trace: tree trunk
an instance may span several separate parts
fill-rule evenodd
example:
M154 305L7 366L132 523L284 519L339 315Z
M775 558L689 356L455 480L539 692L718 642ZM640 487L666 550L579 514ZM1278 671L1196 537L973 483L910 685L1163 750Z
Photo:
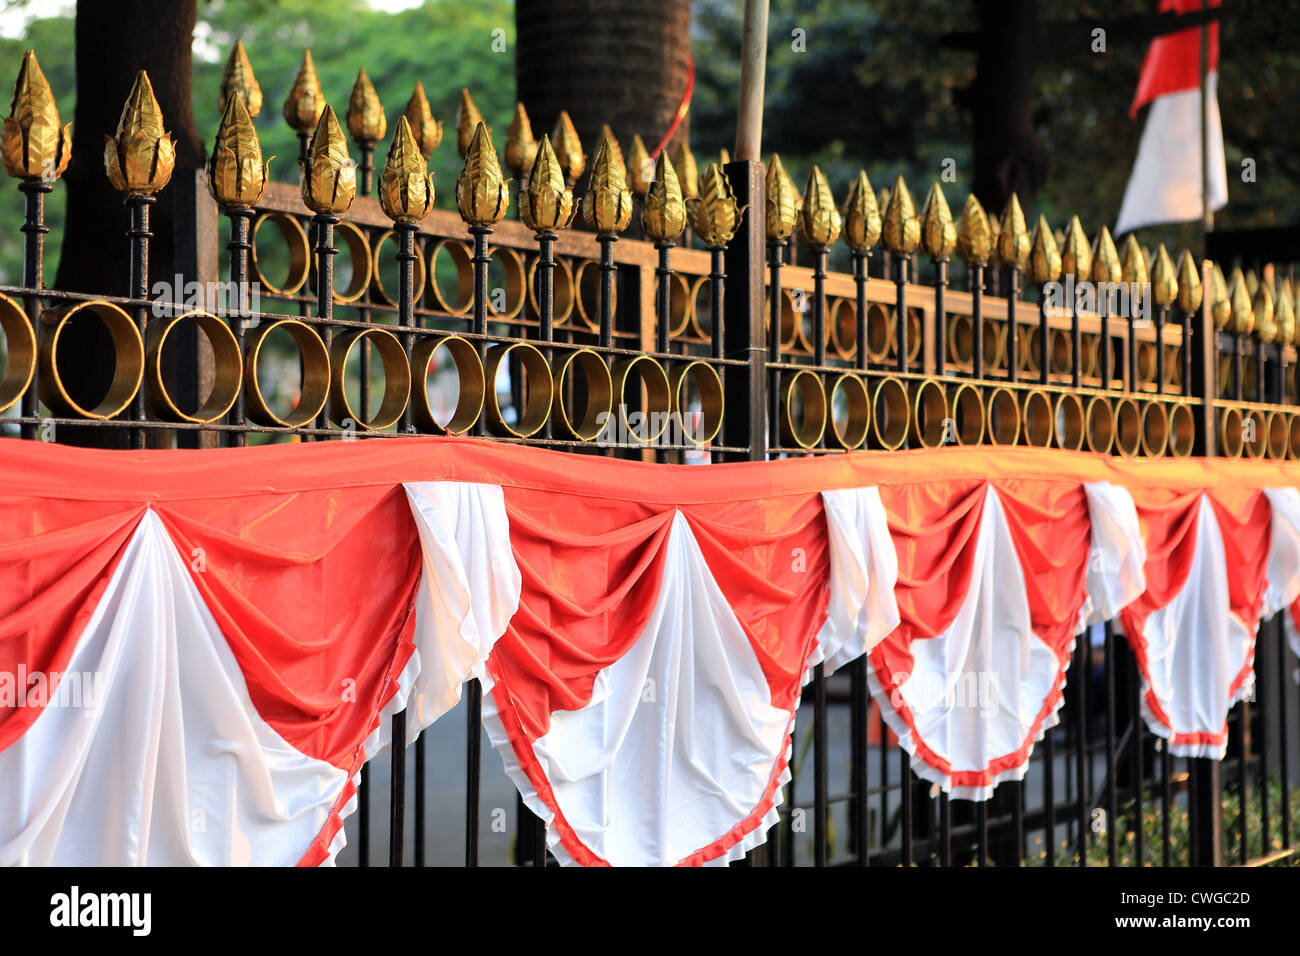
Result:
M660 0L654 4L638 0L515 0L517 33L516 70L518 95L533 122L537 136L550 131L561 109L569 111L590 162L602 125L608 122L626 154L633 134L639 134L652 151L671 125L686 88L690 55L691 0ZM687 137L687 123L684 119L674 140Z
M78 2L76 16L76 96L73 155L66 174L67 215L55 288L64 290L117 295L128 293L128 214L121 195L108 183L103 160L105 135L113 134L138 70L147 70L164 117L165 127L176 140L176 176L201 167L205 158L191 109L192 36L196 21L196 0L116 0L112 3ZM74 337L60 348L60 369L74 398L92 404L105 392L112 375L112 353L108 335L91 323L67 330ZM150 274L156 278L173 275L173 217L165 189L151 212ZM58 440L73 444L121 446L125 440L124 428L60 428Z

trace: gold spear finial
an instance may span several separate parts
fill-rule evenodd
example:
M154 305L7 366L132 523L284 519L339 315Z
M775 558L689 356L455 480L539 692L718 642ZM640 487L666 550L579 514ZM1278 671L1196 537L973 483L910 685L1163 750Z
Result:
M609 134L604 132L599 143L589 179L588 188L581 202L583 220L600 235L616 235L624 230L630 222L632 210L632 195L626 186L625 171Z
M508 180L503 178L497 156L487 126L479 121L465 156L465 163L456 183L456 197L458 209L463 220L471 226L489 228L504 217L508 207L509 197Z
M1178 282L1177 299L1178 306L1183 312L1190 313L1194 312L1201 306L1203 294L1200 272L1190 251L1185 249L1182 253L1179 261L1177 281Z
M610 157L610 161L616 163L623 172L626 181L627 176L627 168L621 146L611 127L607 124L602 124L601 131L597 146L598 153L602 143Z
M358 143L373 144L383 139L387 130L385 113L376 91L364 68L360 68L352 90L346 117L349 132Z
M969 264L983 265L987 263L994 250L994 234L992 225L988 216L975 195L970 193L964 205L958 227L956 248L961 258Z
M647 194L653 181L655 165L651 160L647 149L639 134L634 134L627 165L628 171L628 181L631 188L636 195L643 197Z
M1252 303L1252 309L1254 317L1254 331L1257 337L1264 343L1271 343L1278 335L1278 327L1275 317L1275 305L1274 298L1267 283L1259 282Z
M1125 241L1121 262L1121 281L1130 285L1144 286L1148 281L1149 277L1147 264L1141 248L1133 233L1129 233Z
M379 198L384 212L396 222L415 223L424 218L432 207L435 195L433 182L422 152L406 116L402 115L399 119L379 185Z
M993 213L988 213L987 217L989 223L992 245L989 257L989 264L996 265L1000 264L999 241L1001 228L999 220L997 215Z
M688 204L693 230L709 248L720 248L730 242L738 228L742 217L748 206L740 207L728 178L719 163L710 163L700 183L700 196Z
M1232 306L1226 279L1218 263L1211 263L1211 287L1209 291L1211 296L1211 314L1216 328L1226 328L1231 318Z
M315 129L326 105L319 78L310 49L306 49L298 74L283 106L283 115L289 126L300 133L306 133Z
M787 240L794 230L799 214L799 200L797 191L782 164L779 155L774 153L769 158L765 179L765 232L769 240Z
M1151 273L1152 295L1155 306L1163 308L1168 307L1176 300L1178 292L1178 282L1177 271L1166 247L1162 243L1158 246L1154 259L1154 263Z
M921 248L932 259L936 261L948 259L956 244L956 226L953 221L950 209L938 182L934 182L931 188L921 215Z
M1056 281L1062 273L1062 259L1053 233L1044 216L1040 214L1031 237L1029 254L1026 265L1029 277L1033 282L1042 284Z
M1276 300L1275 317L1278 328L1278 341L1285 343L1294 343L1296 337L1297 329L1293 295L1290 288L1284 283L1280 283Z
M1000 220L1000 229L998 241L999 258L1003 264L1019 268L1023 266L1029 253L1030 241L1025 219L1017 195L1013 192L1007 202Z
M4 119L0 139L0 152L6 172L13 177L26 180L54 180L60 177L66 168L71 154L71 124L61 127L57 107L50 87L32 50L26 50L23 55L8 116Z
M1066 231L1064 243L1062 245L1062 270L1064 274L1071 275L1079 282L1088 281L1092 273L1092 255L1086 234L1077 215L1071 218Z
M920 240L920 221L916 214L913 200L902 176L898 176L890 192L890 198L883 217L882 230L883 241L887 249L895 255L902 256L910 255L916 248Z
M506 166L517 176L523 176L531 170L539 145L534 138L530 120L522 102L517 102L513 118L508 130L505 151Z
M467 88L462 88L457 120L457 140L458 150L463 159L467 156L471 144L476 134L477 126L484 121Z
M421 82L417 80L404 112L423 157L427 160L441 143L443 135L443 123L434 118L430 105Z
M1231 330L1246 336L1253 330L1255 318L1251 298L1242 269L1239 267L1234 270L1229 289L1229 299L1231 310Z
M557 159L568 183L572 185L576 184L585 168L585 155L575 127L567 111L562 110L557 118L551 138Z
M569 225L575 213L573 195L548 135L544 135L518 199L520 219L538 235L555 232Z
M1123 274L1118 252L1107 226L1103 225L1097 237L1092 253L1092 280L1097 284L1105 283L1114 284L1120 282Z
M825 248L833 244L840 234L842 223L840 213L835 204L827 179L818 166L813 165L804 192L803 206L801 212L803 233L809 246Z
M1253 299L1260 283L1260 280L1254 269L1246 269L1245 274L1246 288L1248 293Z
M146 72L141 69L137 76L120 118L116 137L106 137L105 164L110 181L115 188L130 195L153 195L169 182L175 163L175 150L171 135L164 131L161 111Z
M868 253L879 241L882 231L882 221L875 194L864 170L859 170L849 189L841 214L844 225L843 237L846 244L857 253Z
M250 208L259 201L265 189L270 159L263 161L259 138L243 96L229 96L208 164L208 182L210 193L219 205L235 208Z
M654 179L645 195L642 211L642 227L646 236L657 243L675 242L681 236L686 224L686 206L676 172L664 149L657 160Z
M672 157L673 164L677 172L684 200L690 200L698 197L698 169L696 160L684 138L678 141L677 147Z
M356 193L356 168L348 153L347 142L332 107L325 105L310 142L306 162L300 161L300 190L304 204L317 214L338 215L350 208Z
M263 95L254 75L253 69L242 42L238 39L225 65L220 87L218 107L221 113L225 115L228 99L233 95L243 96L250 117L256 117L260 112L263 101Z
M725 166L731 163L731 160L729 152L725 147L719 150L719 166Z

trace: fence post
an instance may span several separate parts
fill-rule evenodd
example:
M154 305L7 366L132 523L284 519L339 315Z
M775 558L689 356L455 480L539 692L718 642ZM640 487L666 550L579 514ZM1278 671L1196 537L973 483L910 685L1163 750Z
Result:
M187 175L175 174L165 193L173 205L173 252L175 273L181 277L182 288L175 291L174 299L180 300L186 283L197 282L203 291L204 308L219 276L218 210L206 187L206 171L196 170ZM212 385L215 374L211 353L200 348L199 329L194 322L178 324L173 333L178 341L178 361L173 385L168 386L183 408L196 408ZM217 447L222 433L216 431L189 429L176 429L176 445L182 448ZM159 279L174 281L174 276L166 276Z
M748 160L730 163L724 168L740 206L748 206L739 229L726 249L723 342L724 358L746 361L746 367L730 366L725 369L725 409L723 439L725 446L747 448L749 460L762 460L765 456L766 360L764 326L764 254L765 248L763 167L758 161Z

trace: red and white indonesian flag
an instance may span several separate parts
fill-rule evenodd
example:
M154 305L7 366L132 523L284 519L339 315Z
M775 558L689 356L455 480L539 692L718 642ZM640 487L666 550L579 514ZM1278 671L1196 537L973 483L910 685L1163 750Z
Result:
M1133 172L1128 183L1115 231L1117 235L1153 224L1196 220L1202 213L1200 63L1201 34L1197 27L1157 38L1150 47L1141 71L1137 92L1131 108L1131 117L1145 104L1151 104ZM1217 100L1218 24L1209 25L1208 104L1205 133L1205 154L1208 158L1209 206L1214 211L1227 203L1227 183L1221 122ZM1160 10L1187 13L1200 9L1200 0L1161 0ZM1219 0L1211 0L1211 6L1219 6Z

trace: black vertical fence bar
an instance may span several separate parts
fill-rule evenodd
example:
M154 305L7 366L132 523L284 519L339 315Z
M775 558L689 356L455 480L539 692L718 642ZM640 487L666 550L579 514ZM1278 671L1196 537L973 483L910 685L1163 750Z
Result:
M902 867L913 866L913 803L910 758L907 750L900 746L899 751L900 782L899 795L901 808L900 819L901 836L900 851ZM905 270L907 261L905 257L899 257L899 261Z
M369 867L370 861L370 764L367 762L362 765L358 790L358 808L357 812L359 836L358 843L358 866L364 868Z
M1005 296L1007 311L1006 327L1007 331L1006 344L1007 379L1012 383L1016 382L1018 374L1018 325L1016 318L1019 291L1020 269L1011 265L1007 270L1008 282Z
M1160 740L1161 768L1162 800L1161 819L1162 865L1167 867L1172 864L1172 848L1171 844L1172 832L1171 818L1172 806L1172 779L1173 763L1168 740Z
M1268 675L1271 665L1267 652L1274 625L1279 618L1275 618L1261 623L1259 639L1261 646L1255 658L1256 686L1254 697L1265 704L1260 708L1258 723L1258 737L1255 748L1259 761L1259 786L1261 810L1261 854L1268 855L1270 846L1269 740L1268 727L1270 713L1266 703L1268 699Z
M1292 728L1288 715L1288 699L1286 678L1289 663L1288 650L1282 623L1279 617L1276 663L1278 678L1276 682L1278 699L1279 749L1279 769L1281 784L1281 811L1282 847L1289 850L1291 844L1291 828L1289 747ZM1284 609L1281 614L1290 613Z
M613 243L617 241L618 236L601 234L598 238L600 249L599 323L599 345L602 350L611 349L612 339L615 268L613 257ZM715 325L717 321L716 314L714 319Z
M655 350L662 354L667 353L669 349L670 305L672 271L670 263L670 249L674 243L667 242L654 244L657 251L656 289ZM659 448L656 452L656 460L661 463L669 461L670 451ZM684 432L687 428L687 422L682 411L682 418L679 424Z
M24 193L25 219L22 229L24 236L24 254L23 283L25 288L33 290L43 289L43 259L44 237L50 230L44 221L45 195L53 190L52 184L43 180L20 182L18 189ZM39 387L40 361L33 362L32 378L22 398L20 409L21 416L30 420L21 425L20 434L23 439L30 440L38 437L39 427L35 421L39 416ZM42 302L38 296L24 296L24 308L32 323L34 331L38 328Z
M1050 341L1051 337L1050 314L1050 308L1047 295L1040 288L1041 298L1040 302L1039 345L1040 383L1047 386L1050 382Z
M987 801L982 800L977 803L976 809L977 817L977 862L980 867L986 866L988 855L988 822Z
M1056 806L1055 797L1055 751L1052 729L1047 729L1044 740L1043 764L1044 822L1045 833L1044 842L1046 851L1045 862L1046 867L1055 867Z
M1116 738L1114 634L1111 623L1106 621L1104 646L1105 712L1106 791L1106 827L1108 862L1111 867L1117 866L1118 857L1117 831L1118 825L1117 770Z
M711 323L711 343L710 354L713 359L722 359L723 353L725 290L724 283L726 278L725 261L725 247L712 247L710 251L711 266L710 277ZM725 378L725 368L717 367L718 375Z
M476 343L480 359L485 362L487 347L488 270L490 263L487 240L492 230L488 227L472 226L468 230L472 237L472 258L473 280L472 311L472 331L477 338ZM476 435L486 435L486 414L481 414L475 424L474 429ZM486 388L494 388L495 384L488 381ZM477 832L473 838L477 841Z
M1241 333L1235 331L1231 333L1232 351L1233 396L1236 401L1242 401L1244 397L1243 362L1243 337Z
M1165 386L1165 357L1163 343L1163 331L1166 318L1166 306L1160 306L1155 309L1154 324L1156 375L1155 389L1158 394L1163 394Z
M479 840L481 747L482 693L481 684L476 678L468 682L467 694L466 775L465 858L465 866L477 867L479 863Z
M1132 787L1134 803L1133 816L1134 850L1135 855L1134 866L1142 867L1144 858L1144 835L1143 830L1144 808L1144 795L1143 726L1141 718L1141 683L1135 658L1131 674L1132 696L1131 700L1132 716L1131 720L1132 738L1131 771L1133 775Z
M549 346L554 340L554 245L557 237L555 233L547 231L538 235L538 258L537 273L539 308L539 322L538 329L539 337L543 343L543 353L549 367L552 362L553 351ZM551 417L548 415L544 424L542 435L544 439L551 439L553 435ZM660 251L661 268L665 267L666 253ZM557 387L562 387L562 383L557 383Z
M404 865L405 800L406 792L406 711L402 710L393 715L391 722L391 764L390 779L389 866L399 868Z
M1077 389L1081 387L1081 363L1082 343L1081 326L1077 294L1077 290L1072 290L1069 296L1070 331L1071 339L1071 382L1073 387Z
M795 818L800 812L797 808L796 785L798 776L796 763L792 758L789 764L790 778L787 788L788 808L782 840L782 848L778 854L779 859L773 864L793 868L795 856ZM792 727L790 735L790 747L792 756L798 752L797 727Z
M1126 358L1127 370L1125 376L1125 389L1132 394L1138 392L1137 369L1137 327L1139 303L1137 294L1132 294L1129 299L1128 307L1129 311L1127 327L1127 339Z
M883 847L886 842L888 834L889 765L888 746L889 730L881 711L878 725L880 745L879 749L880 789L881 802L880 815L879 844Z
M944 257L934 260L934 330L934 357L936 374L943 377L946 373L947 330L945 296L948 279L948 259Z
M868 370L867 315L868 308L866 291L869 265L869 252L855 250L852 255L855 292L855 331L856 339L855 364L857 369L864 371Z
M768 362L773 365L770 387L767 431L769 448L774 449L779 448L780 438L779 424L780 406L779 370L774 366L781 361L780 350L782 303L783 298L781 272L787 240L779 239L769 243L769 289ZM859 310L865 308L863 284L859 282Z
M814 667L813 689L814 693L814 860L816 867L825 867L828 861L827 842L827 795L828 791L827 776L827 714L824 669L822 663Z
M1099 322L1099 345L1098 352L1099 374L1103 391L1109 391L1111 386L1112 374L1111 366L1112 362L1111 342L1109 320L1110 306L1110 294L1103 283L1097 288L1097 306Z
M1194 393L1192 378L1192 336L1193 338L1192 327L1193 312L1183 311L1182 316L1182 339L1183 343L1180 351L1182 383L1182 395L1189 396Z
M1011 844L1013 853L1011 865L1015 867L1022 866L1025 853L1024 808L1025 804L1025 785L1023 779L1006 784L1010 788L1012 808L1012 837Z
M972 262L968 267L971 273L970 290L971 297L972 347L972 377L977 380L983 379L983 328L982 309L983 279L984 265Z
M375 143L367 141L362 141L358 143L360 149L361 159L359 166L360 178L358 191L361 196L370 196L373 189L373 156Z
M425 735L423 731L416 737L415 748L414 825L413 829L414 845L414 865L418 868L426 867L425 838L426 789L425 781L426 767L426 742Z
M1238 706L1238 780L1239 784L1238 799L1239 809L1238 832L1240 864L1245 864L1249 859L1248 823L1250 710L1248 701L1244 698Z
M947 792L941 791L938 800L938 808L940 827L940 866L947 867L952 867L951 840L951 814L950 799Z
M416 224L398 221L394 225L397 246L398 276L398 311L397 322L399 326L414 327L416 323L414 316L414 264L416 257L414 252ZM405 433L415 432L412 422L412 402L408 401L402 415L400 430ZM425 388L425 370L411 367L411 389ZM410 365L414 344L414 333L406 332L400 337Z
M1089 816L1087 778L1087 722L1086 689L1089 677L1090 631L1086 631L1079 637L1077 649L1078 659L1075 665L1076 676L1072 684L1075 690L1075 751L1077 786L1077 829L1078 865L1086 868L1089 845Z
M897 353L896 362L897 371L905 373L908 369L908 336L906 294L906 287L908 279L908 258L900 255L897 259L896 288L896 309L895 318Z
M319 330L327 351L332 343L332 328L329 322L332 318L333 308L333 285L334 281L333 258L338 251L334 246L334 227L339 222L338 218L328 214L317 214L311 219L316 233L317 279L317 316L325 321ZM317 419L317 428L328 428L331 411L329 397Z
M1255 394L1252 399L1256 402L1261 403L1265 402L1265 383L1266 379L1265 358L1265 349L1263 340L1256 336L1254 340L1255 364L1256 371L1255 382Z
M149 240L153 237L150 228L150 207L157 199L149 195L129 196L126 200L130 222L128 234L130 248L129 271L129 295L132 299L143 300L148 298L149 256ZM130 419L142 423L146 417L144 388L138 388L130 406ZM132 310L141 341L145 341L148 306L138 303ZM144 448L144 428L131 428L129 442L130 448Z
M1188 815L1189 837L1189 859L1191 867L1201 866L1200 860L1203 853L1206 835L1201 825L1203 814L1201 810L1203 793L1200 769L1204 761L1190 758L1187 762L1188 770Z
M850 664L852 726L850 739L851 759L851 788L853 799L851 819L853 850L857 867L869 866L870 841L868 803L868 769L867 736L869 713L867 686L867 655L862 655Z
M228 321L236 340L239 355L244 356L248 306L248 269L251 246L249 235L251 221L255 214L251 209L231 208L226 211L230 221L230 240L228 244L230 282L235 294L234 307ZM248 438L242 427L246 424L245 399L242 387L237 394L235 402L228 416L228 422L237 428L226 435L229 446L244 446Z

